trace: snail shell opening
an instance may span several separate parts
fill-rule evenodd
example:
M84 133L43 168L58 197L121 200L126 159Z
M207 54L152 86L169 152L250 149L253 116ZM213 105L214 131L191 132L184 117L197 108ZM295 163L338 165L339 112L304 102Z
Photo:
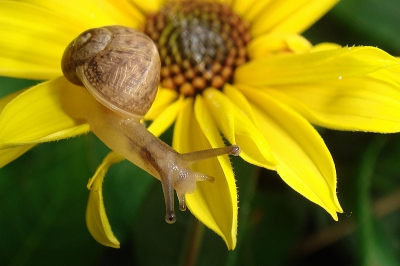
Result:
M65 51L62 60L62 69L65 76L70 82L79 85L84 85L100 103L126 117L143 117L151 107L157 92L160 74L161 63L157 48L151 39L146 35L134 29L120 26L108 26L88 30L79 35L76 39L72 41Z

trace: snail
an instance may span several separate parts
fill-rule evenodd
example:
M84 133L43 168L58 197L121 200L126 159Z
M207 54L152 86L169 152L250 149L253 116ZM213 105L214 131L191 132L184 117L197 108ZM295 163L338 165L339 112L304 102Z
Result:
M166 213L165 220L169 223L175 222L176 218L174 210L174 189L179 201L179 209L186 210L185 194L193 192L196 188L196 181L214 181L214 178L201 173L192 171L189 166L198 161L226 154L235 155L240 154L240 148L235 145L181 154L149 132L141 121L151 106L157 93L161 66L160 59L156 46L148 36L134 29L121 26L109 26L105 27L90 29L82 33L68 45L62 57L62 70L66 79L75 85L84 86L101 105L105 118L100 121L93 119L89 115L85 117L90 126L92 132L110 148L161 181L166 207Z

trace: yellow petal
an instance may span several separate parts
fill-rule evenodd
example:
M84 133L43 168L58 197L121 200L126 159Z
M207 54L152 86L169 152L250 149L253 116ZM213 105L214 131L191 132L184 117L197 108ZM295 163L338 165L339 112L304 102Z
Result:
M237 144L241 148L241 152L240 156L245 160L255 165L271 169L275 169L276 162L273 156L266 140L252 120L246 115L221 92L215 89L207 89L203 94L207 106L215 122L226 138L233 144Z
M270 1L270 3L257 12L257 16L253 18L251 32L254 37L262 33L273 32L301 33L321 17L339 1L335 0L296 0L298 1L290 0L283 0L281 1Z
M9 163L13 161L35 146L36 145L32 144L30 145L25 145L13 148L5 149L0 150L0 168L1 168Z
M103 180L107 171L110 166L123 160L125 158L115 152L110 152L104 159L94 175L88 182L88 188L90 191L88 203L86 213L86 220L87 226L89 231L96 241L103 245L115 248L120 248L120 243L116 238L113 233L106 214L103 200L102 189Z
M307 3L299 9L293 13L284 20L280 21L281 22L274 27L271 32L290 32L301 33L307 29L331 9L335 5L340 1L338 0L314 0L310 1L307 1Z
M355 77L334 81L328 81L309 84L304 84L289 86L282 86L276 89L265 89L266 93L290 106L312 123L321 126L329 128L345 130L355 130L387 133L400 132L400 83L394 82L390 75L392 74L390 68L381 70L373 76L369 75L361 77Z
M252 1L235 1L236 6L240 5L238 6L240 7L233 10L238 11L237 14L240 14L242 19L246 20L247 21L252 22L259 16L267 12L268 8L273 4L272 0L259 1L255 0L250 0ZM246 8L243 8L239 6L243 4L242 3L242 2L247 2L247 4Z
M132 1L136 7L137 6L139 9L140 10L146 14L147 14L158 11L162 5L167 1L163 0L149 0L145 1L137 0L132 0Z
M145 15L129 0L111 1L113 0L98 0L94 1L88 0L82 0L77 4L71 1L67 1L59 0L55 1L31 0L30 2L34 5L50 10L54 14L58 15L63 20L70 21L71 27L90 28L108 25L122 25L137 28L145 21Z
M159 88L155 99L153 104L145 116L145 120L154 120L171 104L175 101L176 101L179 96L177 92L171 89Z
M244 95L237 89L233 86L228 83L226 83L223 88L223 91L226 96L234 103L240 108L241 112L242 112L253 122L255 122L255 120L251 105L250 104Z
M61 70L60 65L62 52L73 37L71 29L71 24L64 20L60 20L60 17L48 10L33 4L14 1L2 1L0 4L0 35L9 37L3 38L0 44L0 75L32 79L47 79L54 78L61 75Z
M50 79L61 75L60 61L64 50L71 41L80 33L87 29L107 25L115 24L136 27L142 23L144 18L132 5L125 1L112 2L103 0L97 1L80 1L78 5L73 1L58 1L32 1L28 2L12 1L0 1L0 34L7 37L0 42L0 75L32 79Z
M248 18L251 16L246 17L246 13L247 15L251 9L259 9L259 6L263 6L260 2L265 2L265 4L267 4L272 1L268 0L263 1L249 0L243 0L241 1L233 1L231 7L234 13L238 14L241 18L246 18L248 21Z
M5 96L2 98L0 98L0 113L1 113L7 104L16 97L24 91L25 90L20 90L18 91L17 91Z
M325 42L326 43L320 43L312 47L311 51L315 52L316 51L323 51L325 50L338 49L342 47L338 44Z
M232 168L228 156L219 156L218 159L210 159L197 163L191 167L194 171L200 172L215 178L215 182L211 183L207 182L197 182L197 189L191 194L186 194L187 205L191 212L203 223L223 238L229 250L234 249L236 245L237 223L237 195L235 181ZM203 102L197 103L196 99L196 117L193 108L193 98L186 98L183 104L175 125L173 141L173 147L180 152L188 152L216 147L223 147L224 143L220 136L218 131L206 109ZM199 122L195 118L198 116ZM205 137L203 131L207 133ZM201 129L199 124L201 122Z
M336 174L332 158L322 139L313 127L303 118L285 105L281 104L268 95L250 87L240 86L239 88L249 99L253 104L253 108L258 124L264 135L270 144L272 150L278 162L277 171L280 176L288 185L311 201L319 205L323 208L337 221L337 212L342 212L336 193Z
M251 59L255 59L269 56L287 52L291 52L298 53L310 51L312 45L303 37L299 35L293 34L276 33L274 34L264 34L252 39L247 47L248 52Z
M337 80L342 78L361 75L373 72L383 68L393 66L398 64L398 60L380 49L372 47L347 47L343 48L327 50L303 54L285 55L256 59L238 68L235 72L235 83L257 86L273 85L294 84L310 82L315 82L323 80Z
M216 124L222 132L227 140L232 144L236 144L235 131L235 120L233 106L231 102L227 99L218 93L215 89L209 88L203 92L205 103L206 101L207 108L211 113Z
M24 145L18 147L0 150L0 168L1 168L16 159L29 150L35 146L36 145ZM15 92L8 95L2 98L0 98L0 113L1 113L5 106L12 100L24 91L22 90Z
M16 146L51 141L67 138L75 136L89 132L89 125L81 121L75 120L68 116L62 108L60 94L62 88L70 86L66 79L62 77L46 82L42 83L27 90L15 98L7 104L0 116L0 148L10 148Z
M377 71L368 75L369 76L380 80L385 81L394 85L399 85L400 83L400 58L395 58L398 60L399 64L393 67L382 69L384 70Z
M149 131L156 136L159 136L164 132L172 125L176 118L180 109L183 99L181 96L178 100L166 107L165 108L163 112L154 120L148 128Z

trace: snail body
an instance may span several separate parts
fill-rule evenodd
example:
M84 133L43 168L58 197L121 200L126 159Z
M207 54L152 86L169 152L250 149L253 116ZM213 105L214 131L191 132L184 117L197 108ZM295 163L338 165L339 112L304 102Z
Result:
M156 47L150 38L144 34L131 28L119 26L109 26L87 30L72 41L65 51L62 60L62 69L65 77L75 85L84 86L96 100L100 103L95 110L88 110L83 116L89 124L92 132L110 148L123 156L161 181L166 205L166 218L167 223L173 223L176 218L174 210L174 190L175 188L179 201L180 210L186 210L185 193L192 193L196 188L196 182L204 180L213 181L213 178L191 170L189 166L195 162L225 154L239 155L240 149L237 145L188 153L180 154L149 132L145 126L140 122L151 106L157 93L161 65L159 55Z

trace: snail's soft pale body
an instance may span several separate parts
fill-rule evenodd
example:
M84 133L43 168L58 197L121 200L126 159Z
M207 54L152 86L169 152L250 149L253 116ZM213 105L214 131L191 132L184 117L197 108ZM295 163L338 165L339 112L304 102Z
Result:
M77 85L85 86L92 95L102 104L85 112L84 117L90 125L91 129L106 145L160 180L162 184L166 206L166 221L170 223L175 221L174 204L174 188L176 192L180 203L180 209L186 209L185 198L185 193L192 193L196 188L196 181L208 180L213 182L213 178L191 170L189 166L197 161L225 154L239 155L240 150L236 145L231 146L183 154L179 153L150 133L140 121L150 108L157 92L160 69L160 61L157 49L151 39L142 33L130 28L119 26L106 27L88 30L79 35L67 48L63 55L62 64L63 73L69 81Z

